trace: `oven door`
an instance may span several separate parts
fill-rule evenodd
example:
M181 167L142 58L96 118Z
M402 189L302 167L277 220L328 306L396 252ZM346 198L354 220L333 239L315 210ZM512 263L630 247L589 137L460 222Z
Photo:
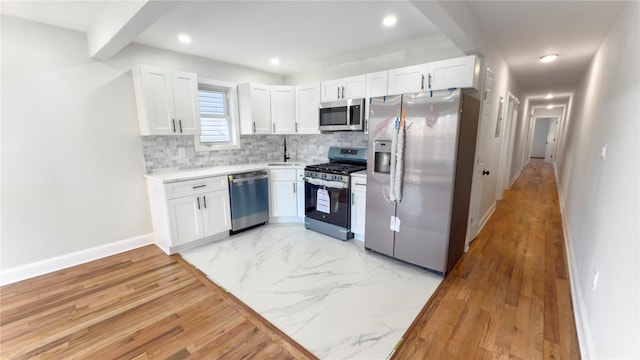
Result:
M305 216L311 218L349 229L350 227L350 191L348 183L346 184L334 182L335 185L339 184L344 187L334 187L330 185L324 185L312 184L307 180L305 183Z

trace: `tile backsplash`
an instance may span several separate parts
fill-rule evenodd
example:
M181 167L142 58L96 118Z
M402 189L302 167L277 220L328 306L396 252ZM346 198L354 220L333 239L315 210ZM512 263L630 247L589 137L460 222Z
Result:
M292 158L288 161L300 161L308 163L319 163L328 161L326 156L330 146L357 147L367 147L367 135L362 132L336 132L327 134L309 135L257 135L241 136L240 140L241 148L234 150L206 151L195 151L194 144L194 136L142 136L142 142L145 170L148 173L161 170L176 169L191 169L236 164L259 163L283 160L283 141L286 137L288 154ZM180 156L182 148L185 156Z

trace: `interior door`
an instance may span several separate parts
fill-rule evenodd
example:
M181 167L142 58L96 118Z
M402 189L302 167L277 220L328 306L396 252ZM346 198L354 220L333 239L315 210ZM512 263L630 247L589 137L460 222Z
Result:
M555 135L558 123L558 118L555 119L551 119L549 126L549 130L546 138L545 157L544 163L552 163L553 159L553 153L555 146L556 137Z
M486 68L484 87L482 102L482 107L478 132L472 190L467 239L472 240L477 236L483 224L484 219L491 210L493 202L489 201L487 192L486 176L490 174L489 164L487 160L490 153L492 143L495 131L495 122L492 121L497 112L497 101L495 93L495 77L490 68Z

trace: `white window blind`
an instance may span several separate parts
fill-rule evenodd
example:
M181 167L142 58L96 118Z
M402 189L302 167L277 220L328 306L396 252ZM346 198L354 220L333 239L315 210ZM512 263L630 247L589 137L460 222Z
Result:
M198 95L200 111L201 130L200 143L221 143L230 141L230 128L226 95L225 91L218 91L200 88L198 91Z

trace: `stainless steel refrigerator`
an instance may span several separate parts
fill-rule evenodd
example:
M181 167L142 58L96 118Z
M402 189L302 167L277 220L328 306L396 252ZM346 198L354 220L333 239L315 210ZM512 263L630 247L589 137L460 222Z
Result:
M480 101L474 97L459 90L444 90L373 98L370 101L367 171L367 202L365 232L365 248L444 274L451 270L464 251L472 181Z

